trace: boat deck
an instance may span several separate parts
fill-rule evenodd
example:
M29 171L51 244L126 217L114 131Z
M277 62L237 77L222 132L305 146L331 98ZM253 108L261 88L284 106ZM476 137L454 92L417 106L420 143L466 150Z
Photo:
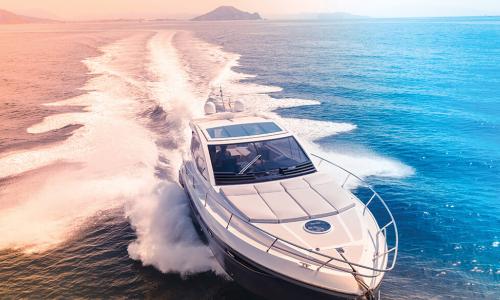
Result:
M224 186L220 188L221 192L232 205L253 223L283 223L325 217L335 215L354 207L356 203L354 196L344 189L328 175L316 172L312 174L301 177L276 181L252 184L232 186Z

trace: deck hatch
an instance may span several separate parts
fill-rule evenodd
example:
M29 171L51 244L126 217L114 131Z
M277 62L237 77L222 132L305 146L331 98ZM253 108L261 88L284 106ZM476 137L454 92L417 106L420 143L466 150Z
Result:
M275 133L284 131L280 127L273 122L258 122L254 123L247 123L241 124L227 125L205 129L212 139L225 138L230 138L251 136L267 134Z
M322 234L331 231L332 227L332 225L326 221L322 220L310 220L304 224L304 230L310 233L315 234Z

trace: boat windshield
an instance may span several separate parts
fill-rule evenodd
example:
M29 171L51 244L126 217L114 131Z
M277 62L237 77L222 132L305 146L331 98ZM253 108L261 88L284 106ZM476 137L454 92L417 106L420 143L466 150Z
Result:
M296 140L292 137L286 137L277 139L253 142L215 145L209 145L209 151L216 182L216 184L233 184L253 182L278 179L284 177L288 177L301 175L305 172L310 173L315 171L314 167Z

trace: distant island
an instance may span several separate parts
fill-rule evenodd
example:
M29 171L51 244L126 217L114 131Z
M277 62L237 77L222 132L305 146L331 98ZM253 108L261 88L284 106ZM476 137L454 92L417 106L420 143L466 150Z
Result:
M257 13L251 13L242 11L234 7L230 6L221 6L203 15L190 19L193 21L207 21L230 20L262 20L261 16Z
M20 15L10 12L6 10L0 9L0 24L15 24L36 23L55 23L60 22L54 20L39 18L32 17Z

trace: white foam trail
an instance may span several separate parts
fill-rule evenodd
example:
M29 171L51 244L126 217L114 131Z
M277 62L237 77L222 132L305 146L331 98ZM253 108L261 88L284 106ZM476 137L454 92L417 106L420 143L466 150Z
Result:
M313 145L312 148L316 154L336 163L362 178L370 176L393 178L399 179L413 175L415 171L412 167L408 166L403 163L391 158L385 157L367 150L359 150L351 149L347 151L338 151L323 148Z
M86 94L49 105L86 105L85 112L52 115L28 129L34 134L63 127L69 124L83 124L69 139L50 147L12 153L0 158L0 177L11 176L34 170L35 174L28 174L18 179L1 194L8 200L0 204L0 248L18 248L28 252L40 252L54 247L63 242L96 213L125 205L126 214L137 233L137 240L130 245L129 252L132 258L139 259L146 265L152 265L165 272L175 271L184 274L209 270L221 272L210 252L199 239L189 217L186 197L175 183L160 179L156 175L159 169L166 178L175 178L189 137L188 121L192 117L200 114L203 106L201 92L191 85L187 74L172 44L173 32L161 32L154 34L134 34L129 38L115 42L102 48L103 55L84 61L95 76L85 86ZM149 107L158 107L163 113L158 120L137 119ZM27 183L24 191L22 183Z
M117 42L103 48L104 54L99 57L88 59L84 61L91 73L98 76L89 80L82 89L88 92L84 95L57 102L46 104L54 106L71 105L86 106L86 112L53 115L46 118L40 123L28 128L29 133L40 133L59 128L72 124L80 124L85 125L76 130L73 135L64 142L48 148L41 148L4 154L0 159L0 178L17 175L24 172L42 167L59 161L70 162L76 162L89 161L88 157L93 156L99 152L100 145L108 145L110 138L118 140L112 136L119 135L123 131L125 137L127 129L122 131L122 127L139 127L129 119L134 117L134 111L138 110L136 99L130 83L135 81L118 67L123 60L117 58L124 53L111 54L114 49L126 49L144 41L145 35L138 35ZM146 136L151 135L146 132Z
M307 146L311 151L335 162L343 166L362 177L373 176L400 178L413 175L414 169L398 161L372 152L368 150L351 150L343 152L337 150L321 148L315 141L325 137L339 134L351 131L357 128L355 124L340 122L325 121L282 117L273 112L276 109L302 106L319 105L320 102L313 100L289 98L274 98L267 94L269 93L281 91L281 87L267 86L251 83L242 82L242 80L253 76L239 73L232 70L227 70L220 79L224 88L224 93L232 99L239 99L244 101L247 108L251 111L269 116L277 120L297 135ZM238 65L236 61L233 65Z
M312 120L306 119L284 118L280 118L280 123L283 123L284 126L304 139L304 138L312 142L313 141L320 139L324 137L338 134L351 131L357 128L355 125L348 123L340 123L325 121Z
M193 38L188 34L166 31L153 34L137 33L102 48L103 55L84 61L95 76L84 86L86 94L49 105L76 105L87 106L84 112L53 115L28 129L32 133L41 133L71 124L83 124L69 139L49 147L4 154L0 159L0 177L26 174L0 192L0 248L21 248L27 251L43 251L64 242L81 225L98 212L125 205L125 212L137 234L137 239L129 245L129 255L164 272L176 271L185 274L208 270L220 271L207 248L197 239L195 230L188 215L187 198L174 181L189 139L188 119L201 115L203 103L211 89L222 85L225 93L233 99L243 99L252 111L273 115L313 147L319 148L314 141L323 137L356 129L354 124L286 118L281 118L272 112L275 108L308 105L319 105L318 101L299 99L275 99L266 94L282 90L278 87L242 83L241 80L251 76L234 72L231 68L238 64L238 55L225 52L218 47ZM375 175L397 177L412 173L404 164L368 152L342 153L319 149L335 160L363 176ZM153 120L137 117L157 107Z
M89 93L51 105L62 105L67 104L87 106L86 112L55 115L48 117L42 122L30 128L30 132L42 132L75 123L84 125L75 131L73 135L66 140L52 146L8 154L0 159L0 177L11 176L31 170L35 171L15 180L13 184L5 186L0 204L0 248L18 248L28 252L37 252L47 250L65 241L75 230L98 212L121 206L126 199L134 199L151 191L157 180L153 175L158 156L158 151L151 133L135 121L135 110L138 109L136 98L138 91L129 85L130 78L117 67L95 62L104 59L111 61L117 60L117 65L122 65L118 55L125 53L113 54L109 48L103 48L103 56L86 61L90 70L96 77L90 80L83 89ZM129 49L134 45L143 43L147 36L140 34L112 44L114 48Z
M187 274L210 270L222 273L222 271L215 262L209 249L201 243L197 234L193 228L192 221L189 216L189 209L186 197L181 187L174 183L160 184L153 197L148 197L128 202L126 206L127 215L136 230L137 240L130 244L128 248L129 255L134 259L139 260L145 265L152 265L163 272L179 272Z
M222 274L221 269L214 259L210 251L198 238L189 215L188 203L184 193L178 184L169 182L159 184L152 197L127 202L126 213L137 235L137 239L128 247L129 255L134 259L141 260L144 265L152 265L164 272L179 272L183 274L212 270ZM149 67L156 80L150 83L153 98L157 99L167 114L168 130L163 133L159 140L167 142L160 143L159 147L163 161L162 168L166 169L167 177L175 178L182 161L182 153L188 147L187 143L190 133L188 122L193 116L201 115L201 110L204 99L196 96L194 87L190 86L188 76L180 62L178 55L172 44L173 32L162 32L155 35L149 42L150 62Z

